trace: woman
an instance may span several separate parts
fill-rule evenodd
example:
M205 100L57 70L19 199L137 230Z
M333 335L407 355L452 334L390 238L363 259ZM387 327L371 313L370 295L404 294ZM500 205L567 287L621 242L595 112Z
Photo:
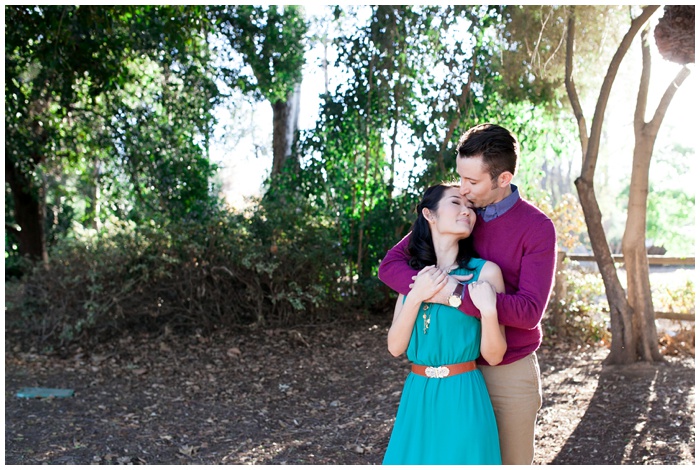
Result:
M504 292L503 278L497 264L474 257L469 238L477 217L470 203L460 193L458 185L440 184L429 188L417 208L417 217L410 236L409 249L412 267L420 270L409 294L398 298L388 337L388 348L392 355L399 356L405 352L413 364L404 386L394 427L383 464L501 464L500 449L495 418L483 377L474 362L480 353L492 366L500 362L506 349L504 329L498 323L496 308L496 292ZM446 280L446 273L461 275L473 274L468 285L471 297L481 314L481 320L465 315L454 307L424 302L440 290Z

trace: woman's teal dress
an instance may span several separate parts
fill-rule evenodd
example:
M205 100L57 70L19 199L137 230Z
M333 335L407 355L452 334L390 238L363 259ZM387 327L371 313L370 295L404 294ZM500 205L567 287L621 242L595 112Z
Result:
M384 465L405 464L501 464L499 440L495 416L482 373L478 369L446 378L429 378L409 372L401 397L394 427L383 461ZM481 325L480 321L449 306L438 304L423 304L418 314L406 354L411 363L430 366L438 366L476 360L480 353ZM455 269L452 274L475 274L469 283L477 279L485 261L480 259L471 259L467 269ZM427 332L423 333L423 311L430 315L430 323Z

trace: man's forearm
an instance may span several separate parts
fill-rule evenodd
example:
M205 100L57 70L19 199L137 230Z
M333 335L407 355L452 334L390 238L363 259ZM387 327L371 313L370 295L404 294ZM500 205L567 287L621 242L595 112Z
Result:
M404 295L408 295L410 288L409 286L413 283L413 278L418 272L409 266L408 262L410 258L407 248L408 246L409 234L387 252L379 267L378 274L379 279L392 289Z

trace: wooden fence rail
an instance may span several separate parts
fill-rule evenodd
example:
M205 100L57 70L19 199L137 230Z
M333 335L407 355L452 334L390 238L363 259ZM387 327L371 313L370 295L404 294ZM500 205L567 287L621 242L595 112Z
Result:
M670 257L662 255L647 255L648 259L650 265L659 265L682 266L695 265L695 257ZM575 261L586 261L595 262L595 257L592 255L582 255L568 254L564 252L561 252L565 258ZM614 262L623 263L625 258L621 255L613 255Z
M591 255L585 255L569 254L565 252L558 252L557 265L555 277L555 284L553 292L552 300L564 299L566 292L566 285L565 270L563 266L564 260L568 258L573 261L586 262L595 262L595 256ZM676 266L695 266L695 257L670 257L662 255L648 255L648 260L650 265ZM655 317L665 319L689 321L695 321L695 313L691 314L670 312L655 312ZM613 255L613 260L617 263L624 263L624 257L621 255Z

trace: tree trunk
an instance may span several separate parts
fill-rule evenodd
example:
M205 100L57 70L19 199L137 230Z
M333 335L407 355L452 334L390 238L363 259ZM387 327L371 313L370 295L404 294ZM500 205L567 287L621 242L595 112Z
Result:
M634 158L627 214L627 220L622 242L622 252L624 257L627 276L627 297L631 307L632 320L634 324L636 352L641 360L650 362L663 360L658 348L658 338L656 329L649 276L649 268L646 250L646 210L649 182L649 171L651 155L653 144L647 137L636 135Z
M100 162L99 157L96 157L94 161L93 174L93 185L91 193L92 222L93 228L97 231L101 230L100 209L101 203L100 198L101 194L100 187Z
M647 204L649 189L649 172L655 142L660 126L672 97L689 73L688 69L683 68L671 84L662 98L653 118L649 123L645 123L651 68L651 57L648 39L648 29L644 29L641 36L643 66L634 118L635 143L633 157L633 165L629 196L627 220L622 242L622 249L627 273L628 299L633 310L637 336L635 340L638 355L642 360L650 362L664 360L658 348L658 337L652 300L646 244Z
M473 53L472 58L472 66L466 82L462 87L460 96L457 100L457 107L456 111L457 115L450 121L445 137L441 143L440 150L437 156L437 164L439 172L442 175L446 173L446 169L444 161L444 157L445 151L454 134L458 124L462 120L463 116L467 116L469 105L468 101L472 85L473 75L477 65L476 60L476 53Z
M612 340L610 353L605 362L609 364L628 364L637 361L636 342L637 334L632 310L620 281L610 250L602 223L602 218L594 187L594 179L603 127L604 116L613 83L623 58L637 33L646 23L658 6L647 6L639 16L634 19L611 60L598 97L589 136L573 78L573 58L575 43L575 33L576 11L575 6L571 6L568 23L565 82L567 92L578 125L583 156L581 174L575 181L593 250L604 284L610 311Z
M395 107L393 127L390 149L390 160L389 179L387 191L388 207L389 212L391 212L393 201L393 196L395 181L396 153L396 147L398 134L399 114L398 98L396 95L396 88L394 88L394 99Z
M296 133L298 129L298 125L300 102L300 85L298 84L290 95L286 101L279 101L272 103L273 115L273 162L271 176L277 175L281 172L287 161L292 155L292 148Z
M557 335L561 338L565 336L565 328L566 322L565 313L562 306L566 300L567 289L566 276L564 269L564 261L567 253L563 251L558 251L557 256L554 287L550 304L554 305L553 312L554 317L552 322Z
M608 245L602 222L602 218L592 182L579 177L575 181L595 258L603 280L610 311L612 340L610 353L604 362L618 364L628 364L636 361L636 354L634 346L634 324L631 320L632 316L632 311L626 297L624 289L619 279L614 261Z
M363 182L360 203L360 218L358 226L359 231L358 238L358 249L356 265L358 274L362 275L363 270L364 246L364 230L366 206L365 202L369 188L367 184L371 157L372 143L372 132L368 128L365 120L363 125L366 142L365 147L365 162L363 176ZM373 77L375 57L374 54L370 61L368 73L369 78L366 114L367 118L371 117L372 102L373 98L374 84Z
M5 178L10 187L13 199L15 220L20 229L14 232L18 239L19 253L34 260L41 260L47 265L48 257L46 245L46 239L44 227L45 215L44 199L43 194L44 188L40 186L33 191L31 176L24 175L11 160L6 155L5 162Z

